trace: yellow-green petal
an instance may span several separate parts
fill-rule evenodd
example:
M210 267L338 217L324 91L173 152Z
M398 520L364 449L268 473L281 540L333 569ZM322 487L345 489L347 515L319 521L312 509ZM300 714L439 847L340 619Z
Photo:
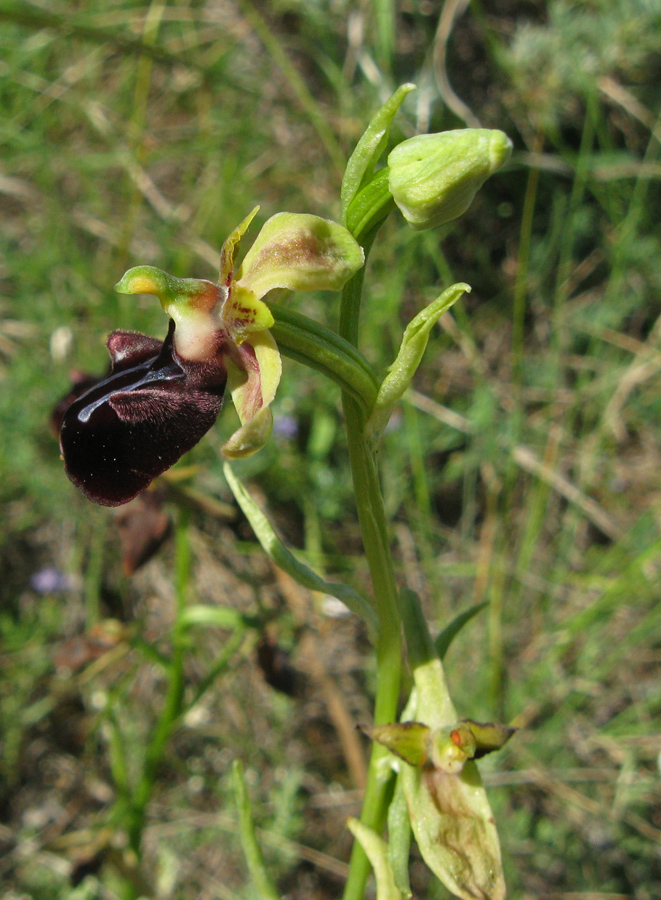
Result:
M222 448L223 455L229 458L240 458L257 452L269 439L272 428L272 418L269 407L275 395L281 375L281 358L275 342L268 330L253 335L227 359L228 387L242 425L231 437Z
M227 385L241 423L245 424L255 417L260 410L270 404L274 397L280 380L282 367L280 355L275 342L270 333L266 331L255 334L243 345L235 349L231 356L227 357L228 380Z
M271 435L273 423L271 410L267 407L262 410L248 422L240 427L221 448L222 455L229 459L243 458L252 455L263 447L267 442Z
M180 309L210 310L217 304L220 295L218 286L205 279L179 278L171 275L155 267L146 265L130 268L115 286L116 292L124 294L149 294L157 296L164 310L171 316L171 310L175 305Z
M119 293L130 294L144 293L157 296L165 312L176 322L175 346L181 357L193 361L202 361L211 358L217 349L219 335L225 334L223 324L219 317L227 290L205 279L177 278L151 266L138 266L127 271L115 288Z
M260 371L261 379L262 402L263 406L268 406L274 400L282 372L282 362L280 353L270 332L266 331L252 335L249 341L255 352Z
M230 286L228 295L220 313L222 325L234 342L239 346L252 335L268 330L274 323L273 315L264 302L258 299L254 293L243 285L232 282Z

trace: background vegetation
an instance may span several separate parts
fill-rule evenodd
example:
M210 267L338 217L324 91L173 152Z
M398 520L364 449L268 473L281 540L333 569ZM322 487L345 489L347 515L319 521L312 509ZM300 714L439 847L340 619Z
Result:
M128 266L147 262L179 275L215 276L221 240L259 202L262 220L281 209L338 217L342 165L375 108L404 80L419 84L397 121L403 135L477 124L506 130L516 144L512 163L482 190L466 217L442 231L414 235L392 215L370 258L362 349L380 369L392 360L405 322L452 280L468 281L474 290L434 334L415 385L385 438L382 471L402 580L421 594L436 631L470 604L489 601L447 654L448 675L460 712L475 718L516 719L523 729L505 750L482 765L499 824L512 898L648 899L661 895L661 792L658 778L661 633L661 202L661 5L655 0L481 0L346 2L342 0L176 0L34 3L0 0L0 501L0 893L5 897L253 898L236 834L230 763L243 760L263 852L283 894L294 898L339 897L349 845L344 819L356 811L365 761L354 723L369 723L372 662L363 630L323 598L309 596L265 562L223 481L217 449L235 426L233 409L161 487L175 528L159 555L129 578L123 571L117 514L88 504L66 480L48 420L75 370L99 374L105 366L104 336L115 327L163 335L165 322L154 299L116 296L111 288ZM365 583L336 389L288 361L276 405L276 435L267 449L240 467L287 540L321 571ZM173 645L183 658L182 695L192 704L214 664L221 676L147 759L168 685L163 662ZM126 800L147 770L150 779L141 871L125 850ZM229 618L173 636L172 621L184 601L230 608L241 614L230 629ZM337 297L295 297L296 308L333 323ZM426 897L445 896L413 861L414 887Z

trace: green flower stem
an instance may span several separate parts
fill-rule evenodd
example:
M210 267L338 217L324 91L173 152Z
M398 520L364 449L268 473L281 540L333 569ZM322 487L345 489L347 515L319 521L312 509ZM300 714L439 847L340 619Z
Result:
M343 291L340 309L339 330L340 335L348 342L356 348L359 336L360 305L368 251L365 251L366 259L365 265L349 280Z
M276 322L270 329L280 349L285 355L320 371L335 382L358 403L362 416L369 416L377 396L378 382L375 374L364 356L348 341L305 316L275 304L267 304Z
M370 570L379 622L376 645L377 679L374 718L375 726L396 721L402 661L401 646L401 630L397 591L388 537L386 518L373 451L363 436L364 420L351 397L344 395L343 400L355 497L363 541ZM390 792L390 778L384 776L380 762L388 751L381 745L373 743L361 818L362 823L380 833L384 826ZM370 865L361 846L355 842L352 853L349 874L343 900L362 900Z
M347 436L356 503L363 541L370 571L379 623L376 643L377 675L374 721L376 726L396 721L402 663L401 624L398 593L389 542L389 529L379 482L374 447L365 434L366 421L353 397L344 391L343 399ZM392 779L382 771L381 761L388 752L383 746L373 743L361 819L362 823L380 833L384 827ZM357 342L360 303L363 279L363 269L346 284L343 294L340 321L341 334L350 342ZM370 868L367 856L357 841L353 847L344 900L362 900Z
M349 207L346 217L346 226L354 237L364 247L366 242L365 238L375 227L379 227L387 216L395 207L394 200L390 192L388 182L389 168L384 166L356 196Z

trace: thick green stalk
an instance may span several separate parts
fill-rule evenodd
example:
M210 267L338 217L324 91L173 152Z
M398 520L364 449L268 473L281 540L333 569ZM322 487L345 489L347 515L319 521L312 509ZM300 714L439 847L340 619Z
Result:
M378 388L377 378L366 359L353 344L316 322L301 314L273 303L267 303L275 319L271 331L282 353L321 372L334 381L357 401L364 415L368 416L375 402Z
M388 524L379 483L374 446L365 435L365 419L355 400L343 391L343 403L355 498L363 542L371 576L379 625L376 643L377 669L377 682L374 719L375 725L386 724L396 720L402 664L401 625L398 594L389 542ZM372 749L361 819L362 823L380 832L384 827L392 780L382 770L380 762L387 753L385 748L375 743ZM343 293L340 326L341 335L355 345L357 337L363 276L362 269L346 286ZM362 900L371 865L357 841L352 852L349 874L343 900Z

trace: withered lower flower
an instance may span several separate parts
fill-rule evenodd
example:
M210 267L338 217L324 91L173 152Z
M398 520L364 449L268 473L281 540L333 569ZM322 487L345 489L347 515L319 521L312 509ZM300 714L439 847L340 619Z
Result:
M281 374L281 357L269 330L274 318L262 299L270 290L339 290L364 262L363 251L344 227L316 216L281 213L267 221L238 269L234 269L240 241L256 212L256 208L230 235L221 249L220 281L174 277L151 266L130 268L115 288L125 294L149 293L157 296L171 321L165 342L138 333L115 331L106 341L111 357L111 374L73 401L64 414L59 441L68 476L87 498L102 505L115 506L128 502L192 448L216 422L227 386L242 424L223 447L224 455L231 458L252 454L267 442L273 424L270 408Z
M116 511L114 518L114 522L122 548L122 571L128 578L132 575L155 555L170 535L172 528L172 521L163 504L165 493L157 488L142 493Z

